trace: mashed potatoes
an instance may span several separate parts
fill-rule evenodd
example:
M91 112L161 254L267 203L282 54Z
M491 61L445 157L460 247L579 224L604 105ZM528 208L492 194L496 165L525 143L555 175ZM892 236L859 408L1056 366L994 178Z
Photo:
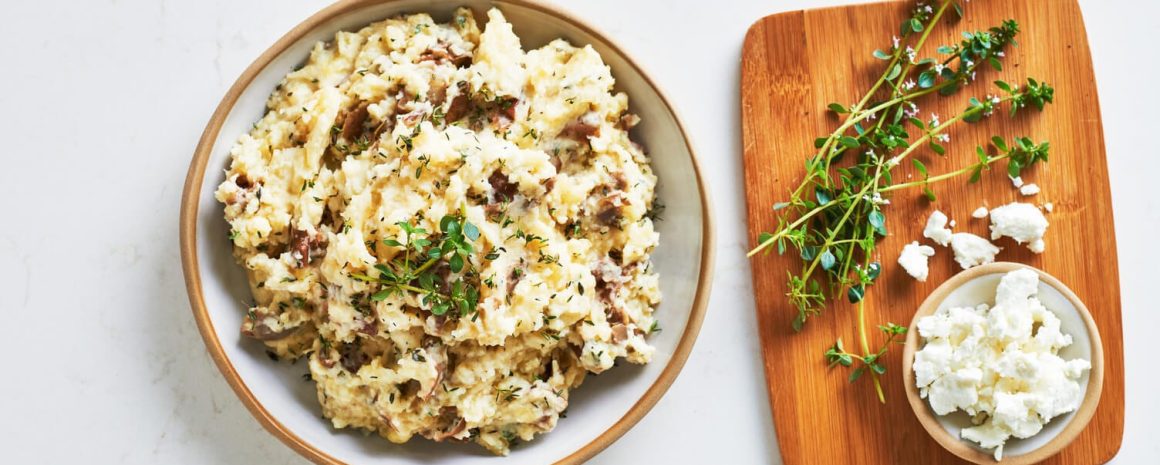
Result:
M637 123L624 94L614 93L611 72L592 47L577 48L560 39L526 53L499 10L491 10L483 32L469 10L460 9L448 24L437 24L424 13L386 20L315 46L305 66L288 74L269 99L267 113L231 148L232 163L215 196L224 206L237 258L247 269L255 302L244 319L243 334L263 341L278 358L307 357L324 415L338 428L362 428L401 444L417 434L433 440L472 440L501 455L515 442L552 429L568 404L569 390L580 385L588 372L601 373L620 359L647 364L653 352L645 337L657 328L652 312L661 298L649 256L659 241L653 225L655 177L641 148L629 139L628 130Z

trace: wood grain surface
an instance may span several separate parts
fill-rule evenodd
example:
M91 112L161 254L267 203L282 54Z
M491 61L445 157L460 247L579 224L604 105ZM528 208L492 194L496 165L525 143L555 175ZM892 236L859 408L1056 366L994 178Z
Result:
M981 70L977 81L951 97L928 96L919 101L925 120L935 111L944 121L966 107L968 98L998 92L991 81L1023 82L1030 75L1056 87L1056 101L1043 112L1027 111L1012 119L1004 112L975 125L954 126L945 158L923 150L916 153L934 175L972 164L974 148L998 134L1008 139L1025 135L1052 145L1050 162L1024 172L1024 178L1043 188L1037 197L1022 197L1000 168L986 173L977 185L958 179L937 184L938 201L930 204L916 191L896 192L885 212L890 233L878 246L884 276L868 291L867 324L908 323L921 302L939 284L960 270L949 249L936 246L928 281L922 284L908 277L895 260L904 244L922 239L922 227L931 210L939 208L958 223L954 229L989 237L987 220L969 216L978 206L996 207L1013 201L1053 204L1045 254L1035 255L1005 237L995 243L1003 248L997 259L1030 264L1051 273L1071 287L1090 309L1103 337L1106 369L1103 397L1091 422L1070 446L1044 463L1084 465L1107 462L1119 448L1123 434L1124 372L1119 288L1111 202L1099 108L1089 49L1079 7L1074 0L990 0L964 3L966 18L944 20L933 33L920 57L932 56L938 45L961 41L960 31L986 29L1010 17L1020 21L1019 47L1009 49L1003 71ZM912 2L893 2L784 13L760 19L748 32L742 53L741 78L743 157L751 246L760 232L773 229L777 219L771 205L786 198L804 175L803 160L813 153L812 139L828 134L839 121L824 110L828 102L854 103L880 74L884 63L870 56L874 48L886 49ZM776 254L752 259L757 316L770 400L784 464L925 464L962 463L927 435L906 403L900 370L901 346L893 348L885 361L888 371L883 379L887 403L879 404L868 378L849 384L847 369L827 369L822 354L838 337L856 341L854 309L841 298L797 334L790 327L796 312L785 298L787 270L798 270L801 260ZM896 170L895 181L908 180L912 169L907 163ZM871 335L874 348L881 340L880 333Z

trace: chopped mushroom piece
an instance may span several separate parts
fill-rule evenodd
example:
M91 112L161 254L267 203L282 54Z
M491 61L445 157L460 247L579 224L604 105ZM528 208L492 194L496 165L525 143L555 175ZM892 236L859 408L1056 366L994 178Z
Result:
M355 141L363 131L363 126L369 114L367 108L369 104L363 103L348 113L345 118L341 130L343 138L348 141Z
M325 250L326 244L325 237L318 233L311 233L296 229L291 229L290 248L292 256L295 260L298 267L301 268L325 255Z
M250 311L243 319L243 323L241 331L244 336L263 341L274 341L284 339L296 333L303 326L286 326L275 316L271 314L267 308L263 307L254 307Z
M560 137L572 139L578 142L586 143L590 137L599 136L600 125L599 114L594 112L590 112L581 116L581 117L566 124L564 128L560 133Z
M463 67L470 64L472 60L471 54L458 49L458 47L441 41L434 47L427 50L420 55L420 62L427 61L448 62L457 67Z
M441 425L438 429L424 433L424 436L434 441L439 442L453 438L466 430L466 421L460 416L456 407L445 407L440 410L439 424Z
M488 182L492 188L491 198L493 203L511 202L515 197L518 192L518 185L510 181L509 176L499 169L496 169L488 178Z
M627 131L633 128L640 123L641 120L639 116L631 113L627 113L622 115L618 122L618 126L619 128Z
M628 335L628 328L623 324L616 324L612 326L611 341L614 344L618 344L623 341L627 339Z

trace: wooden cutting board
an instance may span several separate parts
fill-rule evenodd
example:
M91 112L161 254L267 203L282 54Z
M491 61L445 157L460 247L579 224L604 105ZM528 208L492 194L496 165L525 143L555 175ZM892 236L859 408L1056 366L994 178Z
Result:
M1124 396L1120 298L1111 201L1099 107L1087 40L1079 7L1074 0L990 0L965 3L966 19L943 21L932 34L922 56L931 56L938 45L959 42L961 30L985 29L1011 17L1022 25L1017 47L1009 50L1003 72L981 71L978 80L953 97L928 96L919 101L925 120L933 110L945 119L966 108L968 98L997 92L991 81L1023 82L1029 74L1056 86L1056 102L1041 113L1030 111L1011 119L1004 112L975 125L953 127L945 159L928 152L918 155L934 175L971 164L974 150L993 136L1027 136L1052 142L1050 162L1033 168L1023 176L1043 189L1037 197L1021 197L1001 168L985 173L982 182L969 186L964 178L935 186L939 199L933 205L915 191L896 193L886 211L890 233L877 247L884 275L867 295L867 324L876 325L889 321L907 326L919 304L937 285L959 271L950 250L938 246L926 284L908 277L895 260L904 243L922 239L921 231L929 213L936 207L958 221L955 229L988 237L987 220L973 219L969 214L982 204L993 207L1017 200L1039 204L1053 202L1046 252L1037 256L1004 237L999 260L1027 263L1053 274L1072 288L1090 307L1105 343L1105 382L1102 399L1092 421L1074 443L1045 463L1086 465L1107 462L1119 449L1123 430ZM814 151L811 141L827 134L838 124L835 115L823 111L830 102L854 102L880 74L885 63L870 56L874 48L886 49L912 2L894 2L792 12L762 18L749 29L742 52L741 87L743 152L750 244L755 246L758 233L774 228L777 218L770 206L784 199L803 177L803 160ZM855 312L843 299L809 322L800 334L790 328L795 311L785 298L787 270L799 270L800 260L772 255L752 259L758 322L767 383L782 457L785 464L928 464L961 462L928 437L908 406L901 382L899 345L890 351L883 381L887 403L879 404L868 378L849 385L847 369L827 369L822 352L838 338L855 342ZM906 179L911 170L909 162L898 169L895 180ZM871 335L873 348L881 341L880 333Z

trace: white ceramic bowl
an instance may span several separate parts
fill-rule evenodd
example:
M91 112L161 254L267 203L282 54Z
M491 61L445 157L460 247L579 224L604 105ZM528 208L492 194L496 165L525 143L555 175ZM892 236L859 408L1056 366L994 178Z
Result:
M1061 331L1072 336L1073 344L1060 350L1059 355L1066 360L1081 358L1091 361L1092 368L1080 379L1082 402L1078 409L1052 419L1038 434L1026 439L1010 438L1004 447L1002 464L1013 465L1035 463L1053 455L1072 441L1086 425L1093 415L1102 390L1103 374L1103 354L1099 333L1094 321L1082 301L1056 278L1036 268L1017 263L999 262L976 267L960 273L938 287L919 308L909 328L903 356L903 380L909 402L920 422L936 441L959 457L977 464L994 464L993 450L980 448L974 443L960 438L961 430L972 425L966 412L958 411L942 416L935 414L927 401L919 397L912 366L915 353L923 347L916 326L918 319L932 314L940 309L963 306L975 306L981 303L993 305L999 281L1006 273L1019 269L1031 269L1040 275L1038 299L1061 320Z
M334 3L294 28L257 59L234 84L217 109L202 136L187 177L181 211L181 254L191 305L207 348L224 376L250 411L270 432L316 463L444 464L501 463L579 463L599 452L635 424L655 403L673 381L690 352L703 318L711 281L714 244L709 203L687 135L666 99L648 78L617 46L592 28L548 6L525 0L465 0L453 3L428 0L359 0ZM228 147L262 115L266 98L282 77L305 60L314 42L331 39L338 30L355 30L371 22L404 13L426 12L445 22L458 5L471 6L482 19L487 8L500 7L528 50L561 36L576 44L591 44L611 67L619 89L629 94L631 109L643 119L633 134L648 150L659 181L658 196L667 207L659 224L660 244L652 258L659 274L664 299L657 312L663 331L650 339L657 349L653 361L644 367L625 364L598 377L592 376L572 395L567 418L560 421L556 430L514 449L508 459L496 459L474 444L438 444L418 438L405 445L395 445L374 435L367 437L353 430L335 430L321 418L313 384L301 381L305 366L271 362L262 345L239 336L240 323L250 297L243 271L234 261L221 206L212 198L228 164Z

